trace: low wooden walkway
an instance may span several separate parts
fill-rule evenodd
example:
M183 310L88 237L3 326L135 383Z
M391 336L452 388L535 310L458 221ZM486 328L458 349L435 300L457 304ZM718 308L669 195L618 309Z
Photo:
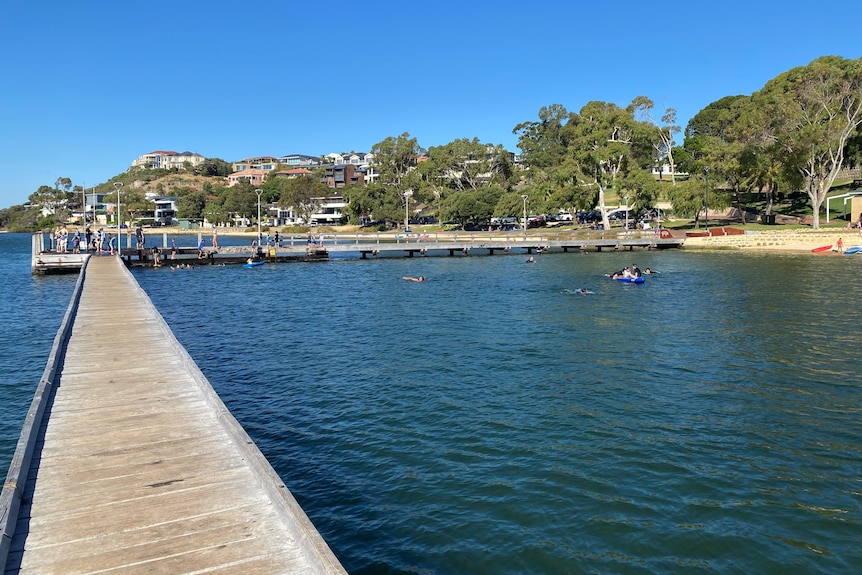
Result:
M27 425L34 424L32 461L19 453L28 441L23 433L4 489L2 513L9 514L4 532L5 574L53 574L104 573L334 574L346 572L271 467L226 408L130 274L116 257L90 258L82 277L79 306L71 305L64 324L71 324L65 352L61 334L55 342L57 369L53 376L43 377L45 416L29 414Z

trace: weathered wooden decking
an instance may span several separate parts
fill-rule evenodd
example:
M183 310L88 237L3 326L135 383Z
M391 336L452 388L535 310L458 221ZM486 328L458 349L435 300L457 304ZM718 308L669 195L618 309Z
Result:
M72 325L66 348L58 344L56 374L45 390L46 410L44 417L28 415L28 422L40 429L30 465L18 455L26 441L23 433L13 465L25 462L19 475L11 468L3 493L10 520L3 537L8 550L4 574L143 573L331 574L346 573L275 472L227 410L136 282L116 257L91 258L85 268L79 305L66 314ZM20 505L8 505L11 496L20 498Z

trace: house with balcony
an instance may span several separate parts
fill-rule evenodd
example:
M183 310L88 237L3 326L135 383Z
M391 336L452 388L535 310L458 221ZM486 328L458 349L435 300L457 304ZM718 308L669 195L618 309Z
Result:
M104 198L109 194L103 193L97 193L93 192L85 194L85 219L89 222L95 222L100 221L97 216L102 215L101 223L106 223L104 216L107 212L108 204L104 203Z
M356 166L352 164L336 164L327 166L325 170L325 182L328 187L338 189L351 185L364 185L364 173Z
M262 157L248 158L232 164L232 170L235 172L239 172L249 170L260 170L265 172L269 172L278 169L279 161L277 158L270 156L264 156Z
M278 158L278 163L291 169L294 168L313 168L321 166L323 163L320 157L316 156L311 156L299 154L293 154L284 156Z
M176 197L160 196L147 197L146 198L154 204L153 213L153 218L154 222L163 225L172 225L176 218L177 214Z
M334 194L329 196L312 198L309 200L315 207L307 222L293 206L287 208L272 204L266 206L266 216L263 223L270 226L303 225L319 226L324 225L340 225L347 217L343 209L349 204L341 194Z
M350 164L356 166L361 166L366 167L373 162L374 155L369 153L355 152L345 154L331 153L324 157L332 164Z
M378 176L378 172L374 168L374 155L370 153L354 152L345 154L331 153L325 156L330 165L335 167L339 166L348 165L354 166L354 172L358 170L362 176L361 183L356 176L357 183L366 184L370 184L375 182Z
M142 167L148 169L185 169L188 167L194 167L203 164L206 158L199 154L187 151L179 153L174 151L154 151L141 156L132 162L131 168Z
M314 213L310 217L310 225L314 226L323 225L338 225L342 223L347 216L342 212L348 204L344 197L339 194L335 194L327 197L314 198L313 200L318 207Z
M275 204L270 204L266 206L266 218L263 223L270 226L300 225L304 222L294 207L285 208Z

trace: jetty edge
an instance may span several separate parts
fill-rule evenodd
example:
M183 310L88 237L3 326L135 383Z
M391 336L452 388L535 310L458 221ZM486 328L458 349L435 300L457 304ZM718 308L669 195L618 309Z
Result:
M129 572L183 572L216 570L220 573L346 574L343 567L262 453L233 416L142 289L117 257L90 258L84 263L24 423L0 499L0 561L6 573L84 573L120 569ZM105 346L104 335L120 332L122 326L136 335L121 345L112 340ZM98 333L101 345L94 351L91 340ZM156 368L144 358L158 358Z

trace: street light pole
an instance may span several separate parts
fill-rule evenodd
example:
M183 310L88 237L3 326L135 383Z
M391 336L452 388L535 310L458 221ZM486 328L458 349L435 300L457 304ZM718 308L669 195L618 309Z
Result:
M258 232L258 241L257 239L258 250L260 250L262 236L261 227L261 199L262 189L256 189L255 191L257 195L257 210Z
M413 190L407 190L404 192L405 202L405 233L409 228L409 199L413 194Z
M525 242L527 238L527 214L526 205L527 195L523 195L521 196L523 203L523 238Z
M114 182L113 184L116 190L117 194L117 251L118 255L122 260L121 253L121 234L120 236L121 228L121 210L120 191L123 186L123 182Z

